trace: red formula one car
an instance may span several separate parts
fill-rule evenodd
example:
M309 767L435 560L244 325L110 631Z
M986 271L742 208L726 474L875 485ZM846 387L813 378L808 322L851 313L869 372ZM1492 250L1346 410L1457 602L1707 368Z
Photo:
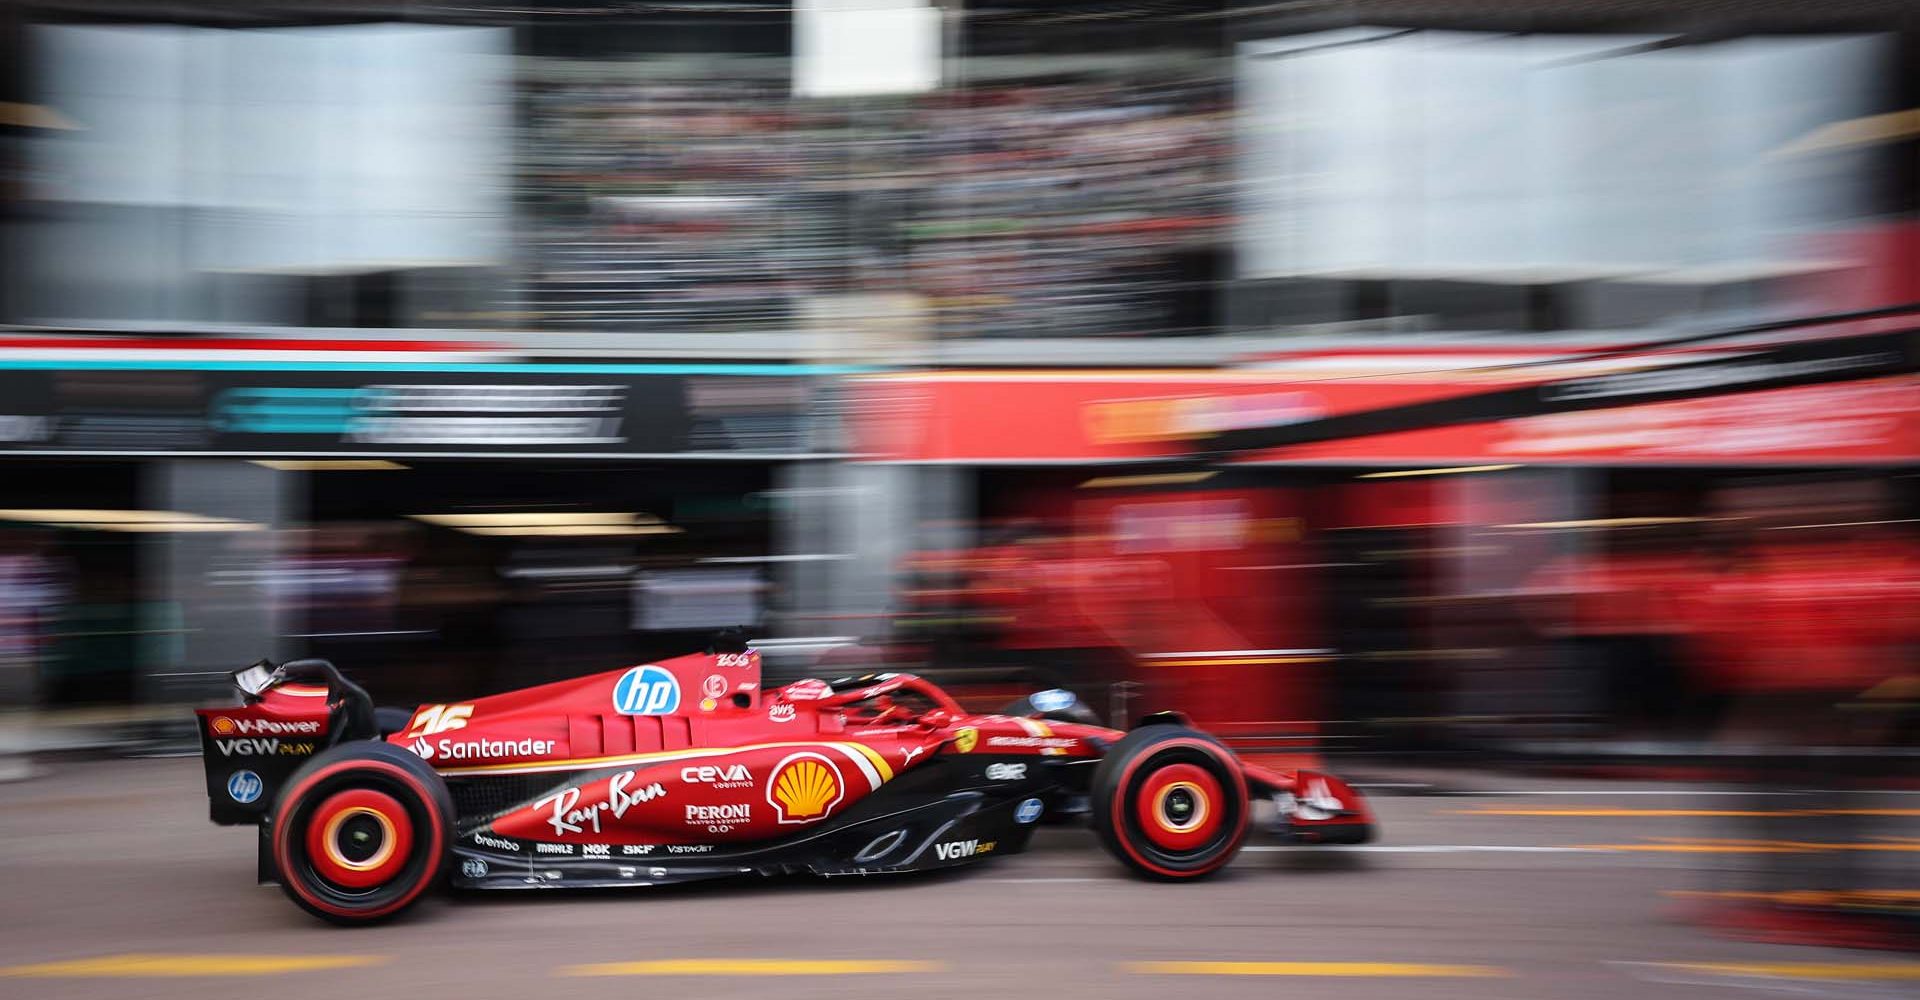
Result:
M1126 733L1090 723L1066 691L1040 692L1000 715L972 715L929 681L907 674L877 674L835 681L805 680L763 693L758 652L742 649L681 657L460 703L423 705L411 714L376 712L367 694L323 660L256 665L234 674L242 705L199 710L212 821L259 826L259 874L312 914L340 923L369 923L401 913L439 883L474 889L639 886L758 873L879 874L946 868L1021 851L1043 815L1084 815L1116 858L1146 877L1177 882L1205 877L1228 863L1248 833L1254 795L1277 805L1273 832L1291 842L1354 843L1371 837L1371 813L1358 793L1330 775L1253 767L1173 712L1147 716Z

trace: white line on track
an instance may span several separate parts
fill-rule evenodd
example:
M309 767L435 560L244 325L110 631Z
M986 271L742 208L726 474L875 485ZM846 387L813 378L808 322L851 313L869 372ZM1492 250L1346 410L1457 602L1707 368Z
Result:
M1578 847L1512 845L1444 845L1255 845L1243 847L1246 852L1305 853L1340 852L1347 853L1543 853L1608 853L1597 849Z
M1528 789L1524 790L1491 790L1450 793L1455 796L1492 797L1525 796L1664 796L1687 797L1725 796L1779 795L1788 793L1773 790L1757 791L1718 789L1598 789L1576 790L1548 790ZM1450 797L1447 793L1438 797Z
M1858 1000L1889 1000L1910 995L1912 987L1885 980L1842 980L1769 976L1762 974L1741 975L1737 972L1715 971L1698 968L1699 963L1661 963L1614 959L1601 964L1617 969L1638 980L1665 985L1686 985L1787 994L1816 996L1828 1000L1851 998Z
M1814 789L1779 789L1757 790L1719 789L1686 789L1596 789L1574 790L1481 790L1437 793L1434 797L1575 796L1665 796L1688 797L1723 796L1795 795L1814 793L1829 793L1834 790ZM1916 795L1920 790L1898 789L1864 789L1850 791L1846 794Z

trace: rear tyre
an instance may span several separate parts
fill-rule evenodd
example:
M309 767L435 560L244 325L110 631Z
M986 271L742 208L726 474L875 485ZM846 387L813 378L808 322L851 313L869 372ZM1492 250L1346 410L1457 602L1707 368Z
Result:
M341 924L367 924L389 919L403 912L444 879L453 833L453 804L443 781L423 760L402 748L376 741L353 741L322 751L296 771L272 811L271 842L273 859L283 891L299 906L322 919Z
M1249 826L1248 792L1237 761L1218 739L1185 727L1156 725L1137 729L1115 744L1098 766L1092 779L1090 820L1106 849L1138 874L1160 881L1187 881L1207 877L1226 865L1240 848Z

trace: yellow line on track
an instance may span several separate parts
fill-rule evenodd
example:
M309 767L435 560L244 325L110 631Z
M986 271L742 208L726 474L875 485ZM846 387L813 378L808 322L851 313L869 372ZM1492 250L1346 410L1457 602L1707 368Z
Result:
M353 955L163 954L122 954L0 968L0 977L19 978L91 978L255 976L369 966L384 963L387 959L379 956Z
M815 960L736 958L676 959L605 963L569 966L556 970L556 975L571 977L647 976L818 976L937 972L945 969L944 963L923 961L889 960Z
M1265 962L1243 961L1166 961L1129 963L1122 968L1134 974L1168 975L1431 978L1503 978L1513 975L1505 969L1487 966L1381 962Z
M1920 963L1904 962L1899 963L1844 964L1838 963L1660 963L1664 968L1738 976L1761 977L1810 980L1901 981L1920 981Z

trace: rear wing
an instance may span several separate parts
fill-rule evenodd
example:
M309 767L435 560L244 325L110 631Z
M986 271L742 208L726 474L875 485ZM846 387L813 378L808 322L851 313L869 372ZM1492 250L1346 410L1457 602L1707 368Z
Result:
M301 764L315 753L342 740L376 736L373 706L368 694L325 660L302 660L276 665L264 660L231 674L239 705L197 709L210 820L221 825L258 824L269 811L280 788Z

